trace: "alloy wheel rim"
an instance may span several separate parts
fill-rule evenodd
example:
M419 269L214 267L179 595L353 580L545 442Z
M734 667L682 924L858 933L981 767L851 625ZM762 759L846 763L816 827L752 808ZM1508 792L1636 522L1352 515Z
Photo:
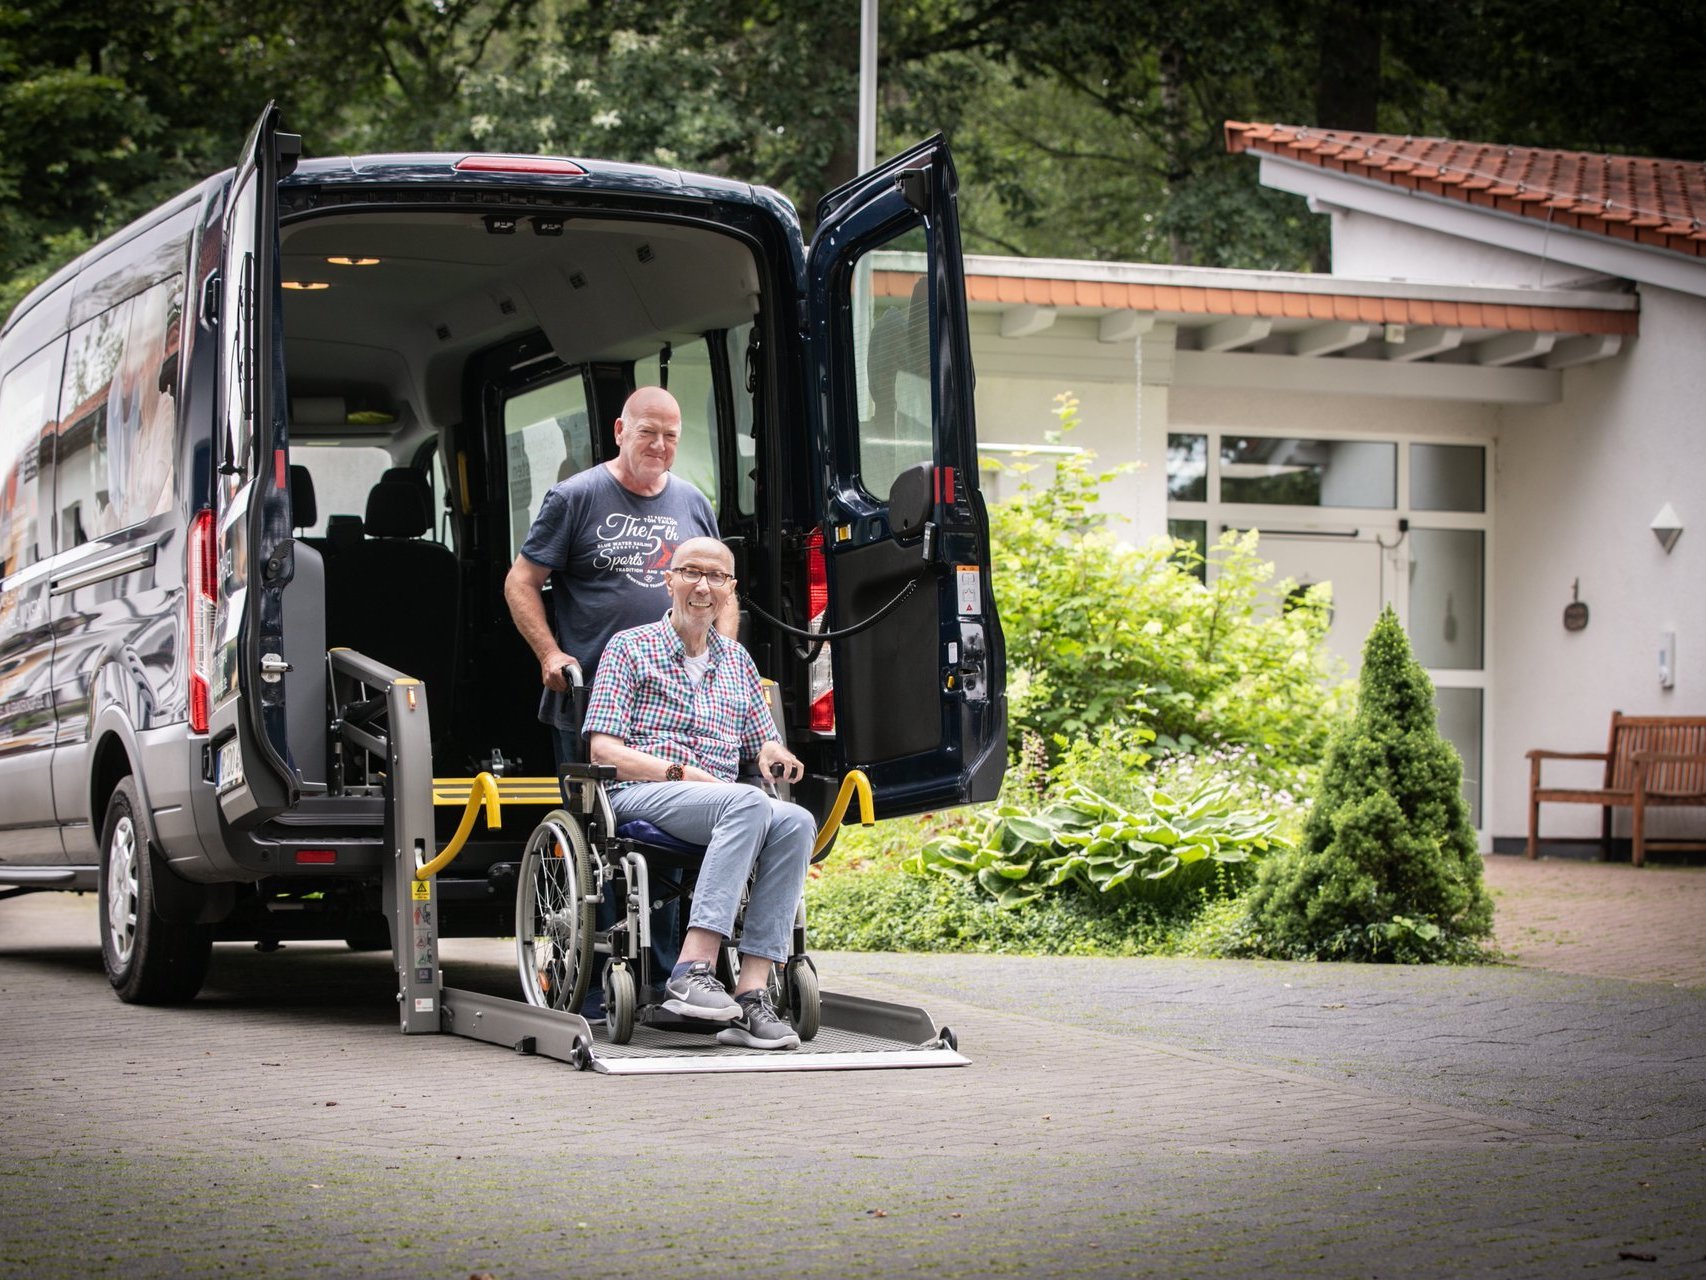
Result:
M115 826L108 852L108 932L114 956L121 969L129 964L135 941L139 895L136 832L132 819L124 814Z

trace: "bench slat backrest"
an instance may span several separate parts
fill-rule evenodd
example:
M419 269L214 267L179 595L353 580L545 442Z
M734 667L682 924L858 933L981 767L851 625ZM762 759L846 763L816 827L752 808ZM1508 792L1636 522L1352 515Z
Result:
M1614 713L1608 755L1605 787L1611 790L1633 790L1635 777L1634 754L1638 752L1659 752L1706 756L1706 717L1638 717ZM1662 762L1649 767L1647 785L1648 794L1706 795L1706 762Z

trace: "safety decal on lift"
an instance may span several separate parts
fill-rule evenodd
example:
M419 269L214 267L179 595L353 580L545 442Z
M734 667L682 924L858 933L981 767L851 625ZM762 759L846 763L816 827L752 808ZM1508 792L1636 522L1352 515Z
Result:
M411 883L411 898L415 901L431 901L431 886L430 881L416 880Z
M961 565L956 567L957 605L957 613L963 617L979 616L983 612L981 602L981 585L980 568L976 565Z

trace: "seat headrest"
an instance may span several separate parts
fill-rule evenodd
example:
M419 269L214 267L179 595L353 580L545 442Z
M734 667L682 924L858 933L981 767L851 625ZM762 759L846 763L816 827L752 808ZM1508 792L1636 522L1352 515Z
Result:
M293 463L289 468L289 498L291 506L293 527L302 528L314 525L317 521L317 511L314 486L311 474L305 466Z
M341 549L361 542L363 537L363 518L352 514L332 514L328 519L326 534L328 546L333 549Z
M425 472L417 468L405 466L396 466L387 469L380 477L380 483L397 482L406 482L416 487L429 499L429 507L432 493L430 480Z
M375 538L412 538L422 536L432 525L429 502L419 487L402 480L382 481L370 491L366 507L365 528L367 536Z

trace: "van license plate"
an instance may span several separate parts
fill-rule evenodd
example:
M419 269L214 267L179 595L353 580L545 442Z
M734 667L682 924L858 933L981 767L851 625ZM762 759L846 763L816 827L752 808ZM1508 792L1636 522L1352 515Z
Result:
M243 785L245 781L240 748L240 739L235 737L219 748L217 774L216 793L221 796Z

